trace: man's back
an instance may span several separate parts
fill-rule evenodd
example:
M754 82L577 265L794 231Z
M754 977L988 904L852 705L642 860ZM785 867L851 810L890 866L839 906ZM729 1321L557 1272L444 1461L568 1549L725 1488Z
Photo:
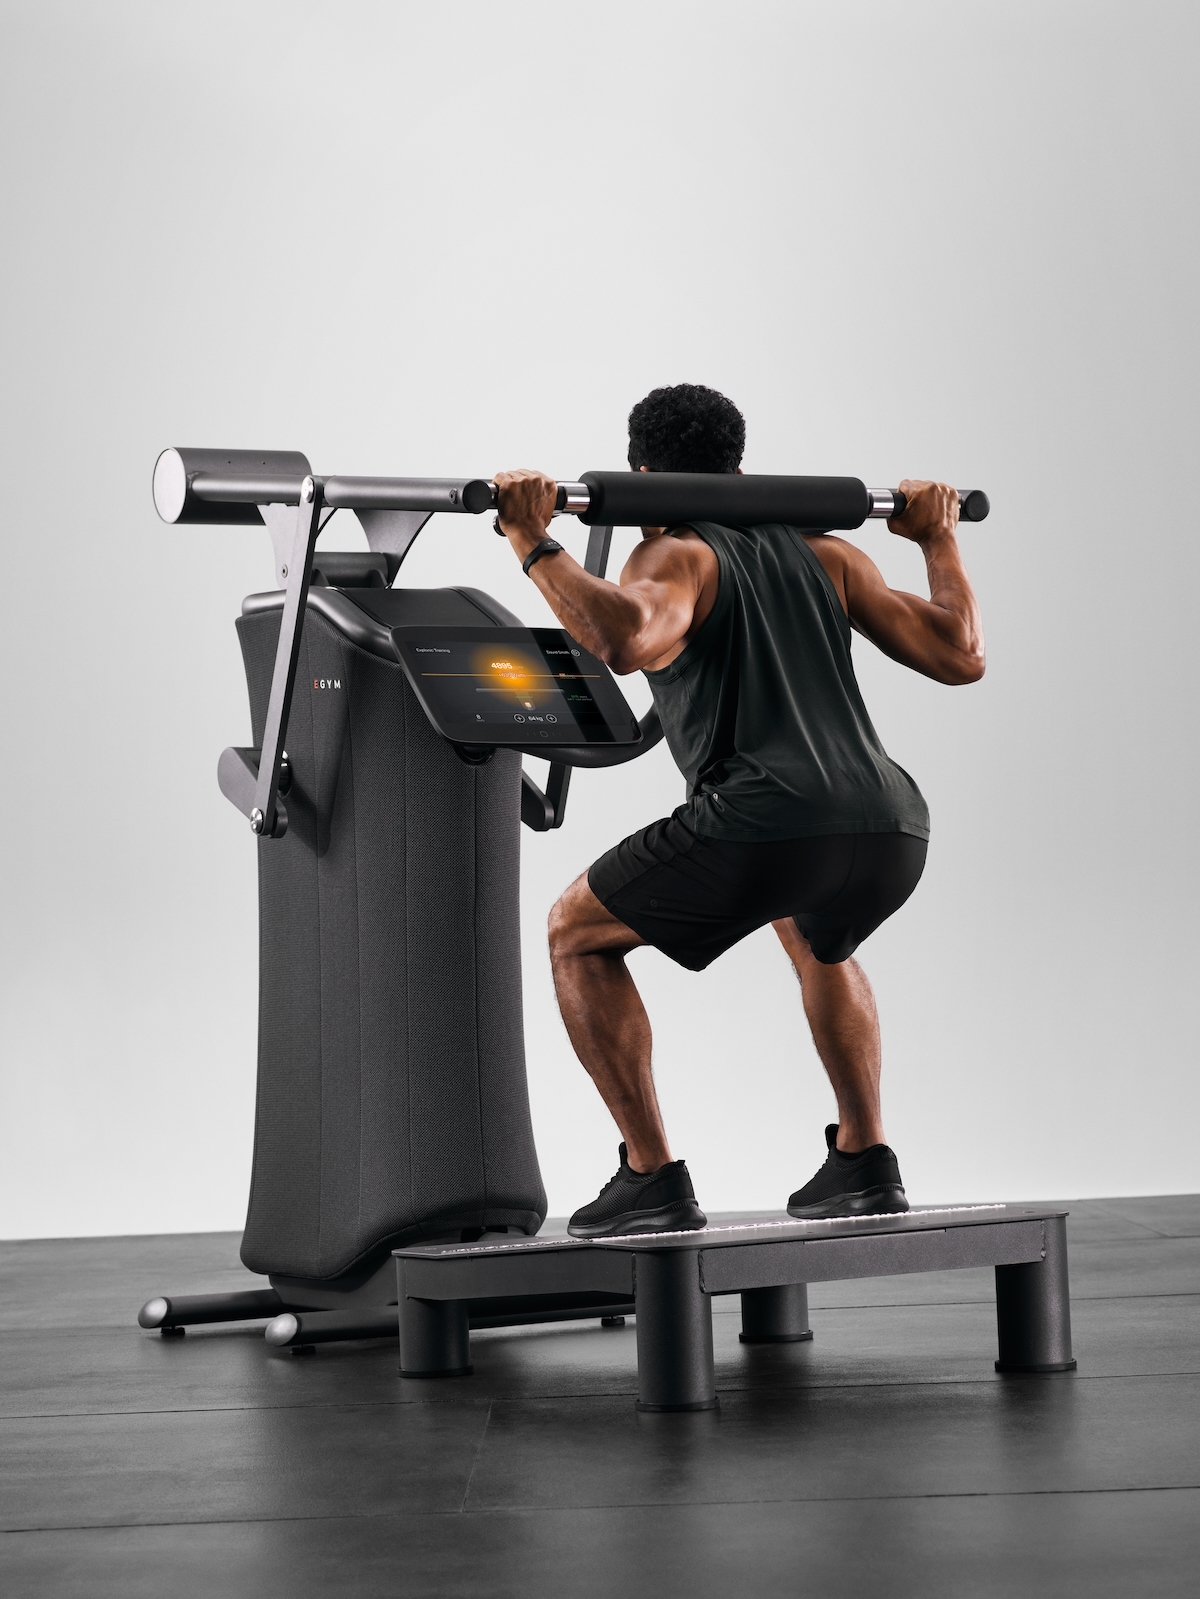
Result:
M861 697L851 661L849 618L825 568L796 529L776 523L743 530L696 522L691 529L717 559L716 594L707 615L667 666L646 672L673 756L690 785L685 823L700 836L746 841L865 832L904 832L928 838L928 810L915 784L884 752Z

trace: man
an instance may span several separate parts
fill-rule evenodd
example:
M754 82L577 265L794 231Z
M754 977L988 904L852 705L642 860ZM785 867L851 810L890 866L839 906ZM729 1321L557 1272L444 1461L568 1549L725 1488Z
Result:
M540 472L499 472L499 525L564 627L618 674L645 671L674 758L689 782L686 804L608 851L565 892L550 916L550 951L558 1001L571 1042L622 1133L619 1170L594 1202L575 1212L568 1231L583 1238L705 1226L684 1161L672 1159L652 1080L650 1023L624 958L647 943L691 970L700 970L747 934L770 921L795 967L813 1040L837 1098L839 1120L826 1131L828 1158L818 1174L788 1200L793 1217L907 1211L903 1183L881 1121L879 1027L871 986L852 953L913 891L923 870L929 832L927 807L913 780L887 757L870 722L850 661L852 627L900 663L946 684L974 683L985 671L981 620L956 542L957 495L937 482L904 481L907 509L887 525L924 552L931 598L890 590L867 555L842 539L783 526L646 528L616 584L592 576L547 537L557 485ZM732 402L700 385L653 390L629 415L632 470L737 472L744 448L744 420Z

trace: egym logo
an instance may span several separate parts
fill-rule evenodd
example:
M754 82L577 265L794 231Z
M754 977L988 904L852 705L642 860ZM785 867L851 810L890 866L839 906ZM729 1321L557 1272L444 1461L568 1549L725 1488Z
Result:
M336 689L340 690L342 686L341 679L325 678L314 678L312 686L314 691L323 690Z

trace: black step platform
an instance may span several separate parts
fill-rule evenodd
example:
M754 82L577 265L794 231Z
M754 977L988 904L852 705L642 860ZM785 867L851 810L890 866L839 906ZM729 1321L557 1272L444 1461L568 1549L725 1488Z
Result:
M713 1295L740 1293L745 1342L788 1342L809 1339L807 1283L992 1265L996 1270L999 1372L1047 1373L1073 1370L1064 1210L997 1204L918 1210L896 1215L798 1221L784 1216L725 1221L700 1230L585 1241L558 1234L396 1250L402 1376L462 1376L470 1373L470 1327L636 1313L640 1410L702 1410L716 1406L710 1300Z

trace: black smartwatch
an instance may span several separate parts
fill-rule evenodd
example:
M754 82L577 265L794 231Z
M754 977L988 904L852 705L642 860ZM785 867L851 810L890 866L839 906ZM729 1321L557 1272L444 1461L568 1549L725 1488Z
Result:
M531 551L522 563L523 572L528 575L532 566L543 556L561 551L564 547L554 539L548 536L540 541Z

